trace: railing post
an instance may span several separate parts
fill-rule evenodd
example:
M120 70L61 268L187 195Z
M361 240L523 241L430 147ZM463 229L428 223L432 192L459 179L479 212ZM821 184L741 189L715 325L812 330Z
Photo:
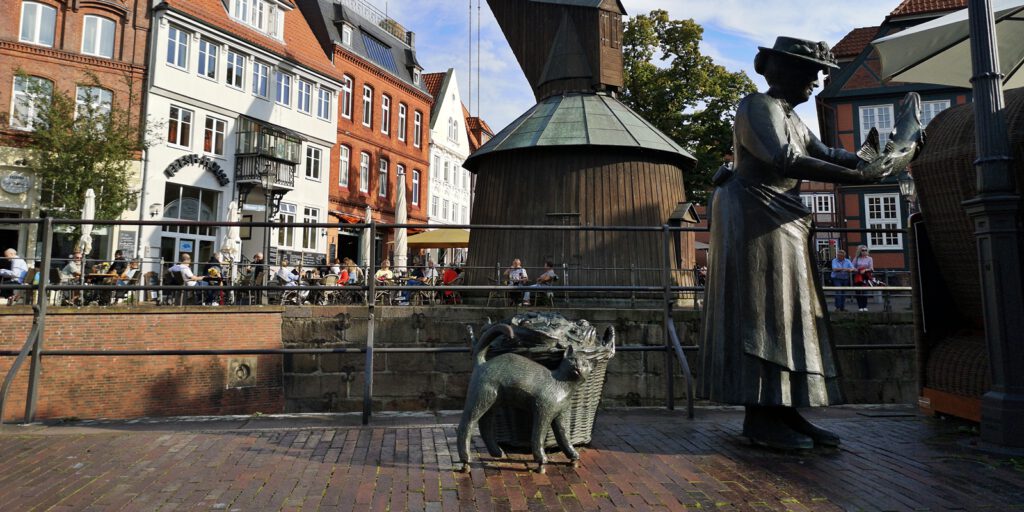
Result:
M664 355L666 382L666 408L674 411L674 371L672 345L670 330L670 325L673 321L672 314L672 308L673 300L671 286L671 235L668 224L662 224L662 243L663 247L662 260L663 299L664 305L664 338L665 348Z
M374 262L376 257L375 252L376 223L371 220L369 227L363 229L369 229L369 237L370 241L368 255L369 264L366 277L367 287L367 306L368 310L367 337L365 349L365 375L362 418L362 425L369 425L372 413L373 365L374 349L375 313L375 277L371 272L374 267Z
M635 264L631 263L629 275L630 279L630 287L636 287L635 272ZM636 302L636 292L633 288L630 292L631 295L630 300L631 305L631 309L635 308Z
M45 324L48 302L48 289L52 247L53 221L51 217L42 220L40 228L43 245L41 273L39 279L39 291L37 299L36 317L35 321L37 332L32 351L24 421L30 424L34 419L38 399L39 381L41 369L41 353L45 336ZM85 274L84 268L82 274Z

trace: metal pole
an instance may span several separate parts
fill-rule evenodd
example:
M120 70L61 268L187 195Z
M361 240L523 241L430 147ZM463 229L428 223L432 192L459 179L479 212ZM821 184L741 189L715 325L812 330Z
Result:
M674 411L674 371L671 332L673 319L672 312L673 297L671 287L671 234L666 223L662 228L662 243L663 247L662 262L663 297L664 307L664 341L666 348L664 355L666 382L666 408Z
M270 267L269 262L270 262L271 230L271 226L264 226L264 256L263 260L264 270L262 273L262 282L261 284L263 288L260 292L261 296L261 304L265 305L269 305L269 290L268 290ZM271 220L271 191L264 188L265 204L265 218L269 223Z
M42 219L40 231L43 243L43 262L39 279L39 291L37 299L36 322L37 335L33 346L24 419L26 423L31 423L34 419L37 405L39 388L39 380L41 369L41 353L45 336L45 322L48 304L47 290L51 261L53 226L52 218Z
M1024 424L1024 372L1019 371L1024 364L1024 275L1021 268L1021 235L1018 223L1019 197L1011 167L1012 155L1009 148L994 18L991 0L969 0L968 7L973 74L972 80L977 146L977 197L963 203L974 224L978 251L985 328L992 388L982 397L981 418L981 437L983 441L1013 447L1024 447L1024 437L1019 434L1019 426Z
M376 279L371 272L374 267L375 255L376 222L372 220L368 228L370 240L368 255L369 266L367 271L366 280L368 288L367 293L368 304L367 337L366 343L365 376L362 418L362 425L369 425L372 413L373 366L374 348L375 313L375 297Z
M630 287L636 286L635 271L635 264L631 263L629 277L630 275ZM634 309L636 305L636 292L631 290L630 297L630 305L631 309Z

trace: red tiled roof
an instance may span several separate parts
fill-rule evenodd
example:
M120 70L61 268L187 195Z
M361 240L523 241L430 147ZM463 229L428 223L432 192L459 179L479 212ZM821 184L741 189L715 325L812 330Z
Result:
M478 117L467 117L467 124L471 130L476 131L484 131L492 135L495 133L493 131L489 126L484 120Z
M170 9L181 13L260 47L290 61L302 65L331 77L335 76L337 71L312 31L301 11L297 8L284 12L284 41L278 40L230 18L222 0L165 0L164 2Z
M427 73L422 75L426 89L431 96L437 101L438 95L440 93L440 89L447 74L446 72L439 72L437 73Z
M832 49L834 56L838 59L850 58L858 56L862 51L876 36L880 27L864 27L854 29L841 39Z
M471 153L474 152L481 147L481 143L474 130L471 129L470 119L472 119L469 111L463 103L462 108L464 117L464 121L468 138Z
M891 17L914 15L948 11L966 8L967 4L967 0L904 0L888 15Z

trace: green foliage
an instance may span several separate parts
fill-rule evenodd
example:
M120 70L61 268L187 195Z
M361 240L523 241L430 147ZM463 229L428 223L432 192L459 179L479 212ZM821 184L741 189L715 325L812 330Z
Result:
M671 20L665 10L655 10L646 15L633 16L626 24L623 43L625 82L622 98L625 103L695 156L698 161L695 169L685 174L685 184L689 200L704 202L711 188L711 178L732 147L732 127L736 106L741 98L756 91L755 85L744 72L730 72L699 51L704 29L693 20Z
M145 145L136 115L120 104L134 105L131 99L119 98L120 102L112 102L102 96L104 87L95 76L89 76L79 91L72 93L53 88L51 82L33 79L20 70L18 76L27 81L26 91L32 99L35 115L31 119L19 118L18 122L30 127L28 148L31 152L28 165L42 187L40 208L52 216L77 218L83 207L86 190L92 188L96 194L96 218L103 220L116 219L137 200L137 191L131 190L130 183L132 162ZM133 90L129 82L127 90Z

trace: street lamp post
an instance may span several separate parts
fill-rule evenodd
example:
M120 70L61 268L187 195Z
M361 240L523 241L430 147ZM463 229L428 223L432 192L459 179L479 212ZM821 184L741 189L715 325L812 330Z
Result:
M271 199L273 195L273 188L276 181L276 177L271 164L267 163L264 167L260 177L262 187L265 198L265 221L269 223L273 219ZM270 225L264 227L264 270L262 273L262 280L261 303L265 305L269 304L269 296L267 288L269 282L270 264Z
M908 170L904 170L897 177L900 193L908 203L909 214L917 213L919 209L917 201L916 184L913 177Z

